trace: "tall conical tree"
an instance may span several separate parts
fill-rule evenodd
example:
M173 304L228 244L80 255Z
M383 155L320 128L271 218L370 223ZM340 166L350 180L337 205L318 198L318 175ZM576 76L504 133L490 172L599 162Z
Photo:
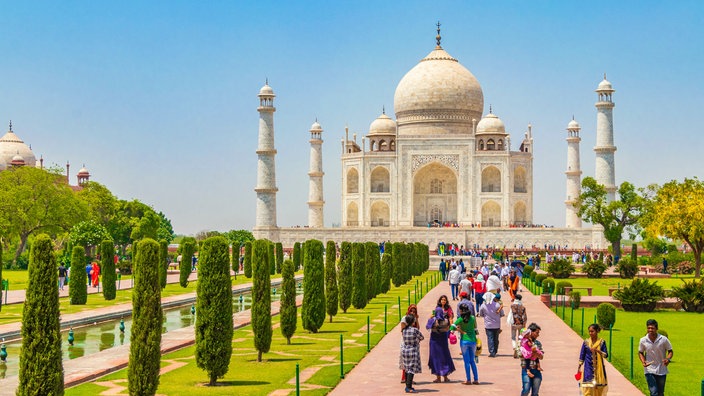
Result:
M352 304L356 309L361 309L365 307L368 301L367 294L365 256L365 247L364 243L353 243L352 248L352 267L353 281Z
M309 240L305 242L304 255L304 296L302 306L302 323L303 327L313 333L317 332L324 322L326 311L326 306L324 286L325 282L324 277L323 248L322 242L318 240Z
M392 260L392 280L395 287L398 287L404 283L403 274L403 259L404 253L402 244L398 242L391 244Z
M297 271L300 269L301 259L301 243L299 242L295 242L294 245L293 252L293 256L294 270Z
M252 242L248 240L245 244L245 254L243 264L243 271L246 278L252 278Z
M87 301L87 283L86 266L85 249L81 246L74 246L72 250L71 261L71 267L69 282L69 289L70 305L84 305Z
M103 240L100 245L101 265L101 279L103 288L102 292L105 300L113 300L116 296L116 273L114 259L115 254L113 240Z
M270 271L270 275L274 275L276 272L276 263L275 248L275 244L272 242L270 242L268 255L269 259Z
M41 395L64 395L64 389L59 314L58 277L56 260L53 250L53 243L49 236L45 234L38 235L31 247L27 286L21 326L22 343L19 362L19 383L16 394L20 396Z
M365 264L365 280L367 296L368 302L376 296L376 287L378 282L375 282L375 273L374 262L376 257L378 263L379 251L378 245L374 242L369 241L364 244L365 248L365 254L364 258Z
M235 279L240 270L239 267L240 250L241 246L239 242L233 242L232 245L232 269L235 274Z
M196 365L207 372L210 380L209 385L215 385L218 378L222 378L228 371L232 350L233 320L229 249L228 241L223 236L215 236L205 240L201 249L198 273L196 309L197 314L195 327L196 345Z
M336 264L336 246L334 241L328 241L326 246L325 267L325 289L326 309L330 322L332 322L333 317L338 313L338 292Z
M168 266L168 242L163 239L159 241L159 267L160 285L163 290L166 286L167 282Z
M292 260L288 259L284 261L282 268L282 287L280 306L280 325L282 334L287 340L287 344L290 344L290 341L296 330L297 324L297 316L296 291L294 265Z
M251 254L252 273L253 277L251 314L255 348L258 352L257 362L261 362L263 353L269 352L272 340L270 274L270 262L269 257L271 241L265 240L257 240L252 243Z
M390 289L390 285L392 266L392 255L390 249L387 248L391 245L387 245L387 246L381 260L381 270L379 290L380 293L387 293Z
M197 244L194 238L190 237L185 237L182 241L180 245L181 259L180 268L179 266L180 273L179 284L184 288L188 286L188 279L192 271L192 259L195 252Z
M284 258L284 255L283 246L281 242L277 242L275 245L276 253L276 261L275 265L276 273L280 274L282 270L282 266Z
M161 354L160 347L162 332L163 313L161 306L161 292L159 276L159 245L154 239L146 238L137 243L137 253L134 266L134 287L132 295L133 317L130 340L130 357L128 365L128 386L130 395L155 395L159 383L160 361Z
M338 266L339 272L339 305L343 312L346 313L347 309L351 306L353 287L352 264L352 244L346 241L341 243L339 262Z

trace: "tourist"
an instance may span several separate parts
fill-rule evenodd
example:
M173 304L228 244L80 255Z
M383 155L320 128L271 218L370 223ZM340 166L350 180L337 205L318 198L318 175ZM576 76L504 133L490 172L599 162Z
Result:
M646 336L642 337L639 344L639 357L643 366L648 387L651 396L663 396L666 382L666 377L669 371L668 367L673 355L672 345L667 337L659 334L657 321L653 319L649 319L646 323L647 332Z
M90 286L91 286L92 282L92 264L94 263L89 263L91 264L86 265L86 271L87 285Z
M542 374L539 368L539 360L543 358L543 352L539 347L537 339L539 337L541 328L535 323L531 323L523 335L521 341L521 349L522 361L521 365L522 371L522 389L521 396L538 396L542 380Z
M405 317L405 325L402 331L402 341L399 362L399 367L405 374L405 393L417 393L413 386L414 374L421 373L422 369L420 354L420 343L424 338L417 325L417 319L415 315L410 314Z
M484 279L482 274L477 274L473 284L476 306L476 311L478 311L483 302L483 295L486 291Z
M517 294L519 289L520 283L520 279L516 272L516 270L512 268L509 273L507 280L508 286L508 290L512 301L515 300Z
M439 269L441 273L443 282L444 281L447 280L447 265L445 261L441 258L439 266Z
M428 364L432 374L437 377L433 382L437 383L441 382L441 376L445 382L449 382L448 375L455 371L454 364L450 353L448 336L451 320L446 314L443 308L439 303L425 327L430 330L429 355L429 359ZM441 300L444 298L446 302L448 300L444 295Z
M463 385L479 384L477 366L475 360L475 356L477 344L476 333L476 318L472 311L474 306L465 300L462 301L458 308L459 316L451 327L452 331L458 330L461 333L460 344L464 363L466 379ZM474 381L471 380L471 372L474 376Z
M65 280L67 275L67 271L66 268L63 263L60 263L59 267L58 268L59 286L59 290L63 290L64 288Z
M517 337L520 332L526 325L528 319L526 309L522 302L522 297L520 294L516 294L514 300L511 305L507 321L511 327L510 334L514 351L514 358L518 358L520 346L518 342Z
M500 293L495 293L493 297L493 301L485 301L478 310L478 316L485 318L484 319L484 325L487 337L489 357L493 358L497 355L499 343L499 336L501 324L501 318L504 314L500 301L501 297ZM488 292L485 298L491 298Z
M495 293L501 292L502 288L501 281L496 271L492 271L490 276L489 277L486 282L486 287L488 292Z
M459 284L459 288L460 296L462 293L466 293L467 295L471 295L471 293L473 285L473 281L472 277L471 272L467 272L465 276L465 279L462 279Z
M419 316L417 310L417 306L414 304L410 304L406 312L406 316L414 316L416 320L411 325L419 329L419 321L418 323ZM408 326L405 319L401 321L401 328L402 334L404 329ZM407 378L405 370L402 369L402 378L401 380L404 384Z
M578 370L581 374L580 387L584 396L599 396L606 395L608 387L605 364L605 359L608 355L606 343L603 339L599 338L598 334L601 330L600 324L592 324L588 327L589 337L582 344L580 352Z
M97 262L93 262L92 264L91 275L91 279L92 285L94 288L98 287L99 283L100 275L100 267Z
M455 264L453 265L448 275L452 298L453 300L457 300L458 296L458 292L461 275Z
M458 313L459 311L459 307L463 304L468 304L470 307L471 312L473 316L476 316L476 312L475 307L470 298L468 293L467 293L463 291L460 294L460 300L458 304Z

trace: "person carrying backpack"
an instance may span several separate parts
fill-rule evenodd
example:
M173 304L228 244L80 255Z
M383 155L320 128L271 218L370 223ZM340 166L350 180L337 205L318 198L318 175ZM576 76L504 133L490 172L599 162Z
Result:
M514 358L518 358L520 345L517 340L517 335L526 325L528 319L525 306L522 303L522 295L516 294L513 302L511 305L507 321L511 329L511 337L514 354L513 353Z

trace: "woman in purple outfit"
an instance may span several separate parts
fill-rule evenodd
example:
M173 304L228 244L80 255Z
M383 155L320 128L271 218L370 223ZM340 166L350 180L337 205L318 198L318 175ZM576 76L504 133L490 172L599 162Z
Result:
M450 325L450 321L442 307L438 305L435 310L433 316L426 326L430 331L429 354L429 359L428 364L432 374L437 377L433 382L437 383L441 382L441 376L445 382L449 382L448 375L454 372L455 368L450 352L449 347L448 334Z

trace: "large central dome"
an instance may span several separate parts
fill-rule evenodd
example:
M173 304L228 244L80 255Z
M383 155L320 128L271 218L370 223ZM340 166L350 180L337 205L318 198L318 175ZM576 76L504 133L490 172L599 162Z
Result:
M474 75L443 49L439 45L404 76L396 88L394 102L397 121L399 125L414 123L452 123L471 124L472 119L480 119L483 112L484 101L481 87ZM464 130L469 133L469 129Z

